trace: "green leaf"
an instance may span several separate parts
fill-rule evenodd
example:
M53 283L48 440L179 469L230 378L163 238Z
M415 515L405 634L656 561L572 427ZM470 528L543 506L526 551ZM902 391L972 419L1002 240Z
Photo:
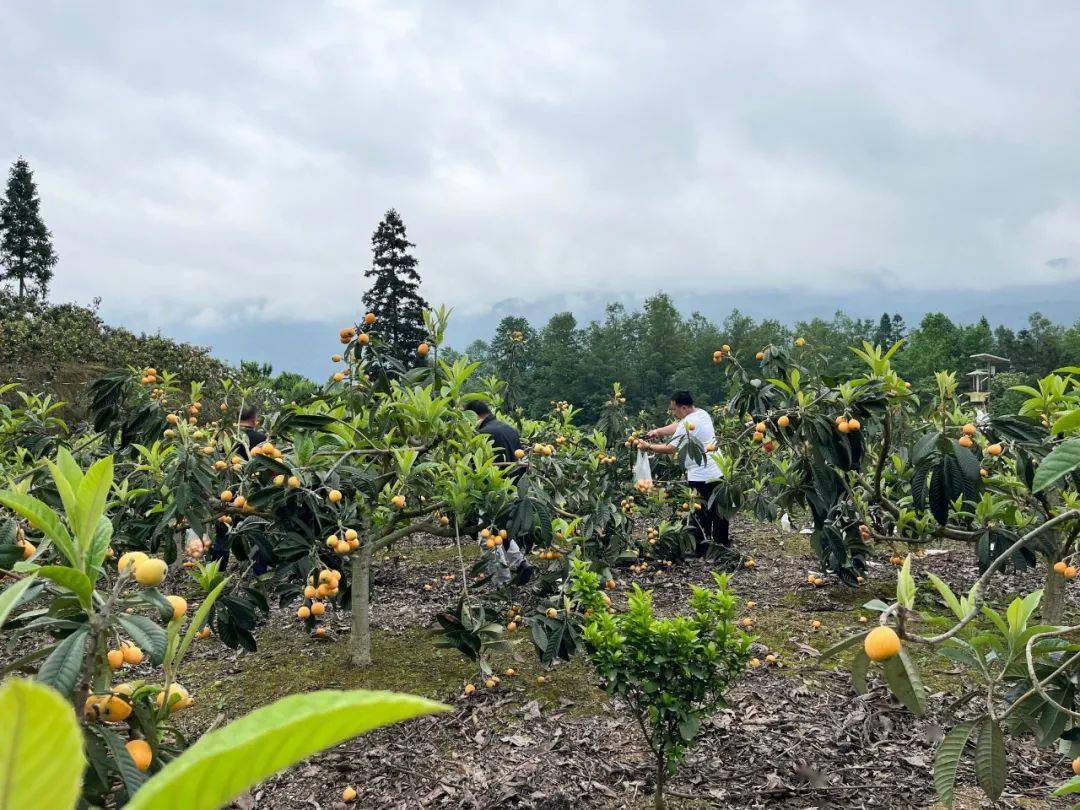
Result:
M958 766L968 740L975 726L974 721L966 721L958 724L950 730L939 745L934 762L934 785L940 800L946 808L952 808L954 800L954 789Z
M1059 796L1068 795L1080 792L1080 776L1073 776L1070 780L1053 791L1053 795Z
M108 551L113 535L113 524L106 516L101 516L97 528L91 541L85 564L85 572L92 582L96 582L101 573L101 568Z
M74 486L57 466L51 462L47 462L70 525L74 525L79 513L79 504Z
M1044 458L1037 468L1032 481L1032 492L1039 492L1053 484L1066 475L1080 468L1080 438L1072 438L1059 445Z
M975 754L976 772L979 785L991 800L996 800L1003 791L1006 780L1006 761L1003 735L999 723L987 716L980 725Z
M72 565L79 566L79 559L73 542L59 515L41 501L31 496L10 490L0 492L0 504L19 514L33 527L45 533Z
M83 473L80 467L70 452L66 447L60 447L57 452L56 461L56 469L53 473L54 479L60 474L73 492L77 490L83 478Z
M60 642L42 665L37 675L37 681L52 687L65 696L70 696L73 692L84 662L86 641L90 630L84 627L77 630Z
M19 810L30 807L63 809L74 808L79 797L85 763L82 734L71 706L61 695L46 686L22 679L10 679L0 686L0 715L3 719L4 733L0 735L0 810Z
M146 775L139 770L123 742L114 732L104 725L94 727L93 731L104 740L116 763L125 787L129 795L133 794L146 782Z
M155 665L160 665L163 661L166 649L167 635L164 629L149 618L136 614L120 614L117 619L139 647L150 653L151 662Z
M866 677L870 662L869 658L864 649L860 647L852 662L851 669L851 673L853 686L857 693L861 695L867 693L868 689Z
M181 806L187 810L210 810L224 806L234 798L274 773L326 748L378 727L448 708L440 704L420 698L386 692L351 691L347 692L320 691L286 697L202 737L186 751L171 761L133 797L125 810L159 810Z
M88 577L80 570L65 566L50 565L40 567L36 572L41 576L74 593L79 599L81 605L88 610L91 609L93 586Z
M917 589L917 587L911 573L911 555L907 554L897 580L897 599L898 603L909 610L913 608Z
M85 475L77 491L79 510L78 522L72 524L78 541L84 553L88 552L99 522L104 513L106 502L113 483L113 456L105 456L92 465Z
M886 661L883 670L884 677L890 689L900 702L914 714L921 715L925 712L926 693L917 669L902 646L899 654Z
M928 573L927 577L957 618L962 619L965 615L959 601L949 586L942 580L932 573Z
M15 582L0 593L0 627L2 627L7 617L19 602L20 598L33 582L36 575L29 575Z
M179 666L183 659L195 635L204 625L214 604L221 594L229 580L227 576L213 589L202 603L192 619L178 650L173 666Z
M1056 420L1051 429L1051 433L1056 434L1070 433L1080 431L1080 409L1076 409L1068 412Z
M825 650L821 653L820 660L825 660L859 643L863 642L869 631L865 631L846 638L836 643Z

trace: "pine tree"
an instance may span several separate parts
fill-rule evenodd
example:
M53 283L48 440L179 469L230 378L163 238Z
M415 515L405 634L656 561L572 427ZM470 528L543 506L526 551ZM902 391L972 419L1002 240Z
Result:
M416 245L408 241L404 224L396 210L389 209L373 235L372 242L373 257L372 268L364 273L375 281L362 298L368 311L375 313L379 319L373 330L391 356L408 365L415 361L417 347L426 337L422 314L429 305L419 293L420 276L416 270L417 261L408 251Z
M0 281L17 281L19 299L29 294L45 298L53 273L52 269L58 258L53 249L51 234L40 217L40 202L27 160L20 158L15 162L10 171L5 197L0 203Z

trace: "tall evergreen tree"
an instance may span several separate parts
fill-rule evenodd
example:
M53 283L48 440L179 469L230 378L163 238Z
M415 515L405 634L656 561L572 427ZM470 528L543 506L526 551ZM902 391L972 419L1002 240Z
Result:
M41 219L40 202L29 165L25 159L20 158L15 162L10 171L5 197L0 203L0 281L17 281L19 299L29 294L45 298L58 256L53 250L51 234Z
M429 305L419 293L420 277L416 269L417 261L408 251L416 245L408 241L405 226L396 210L389 209L372 236L373 263L371 268L364 275L375 280L362 298L368 311L374 312L379 319L373 329L391 356L406 364L410 364L415 360L417 347L426 337L422 314Z

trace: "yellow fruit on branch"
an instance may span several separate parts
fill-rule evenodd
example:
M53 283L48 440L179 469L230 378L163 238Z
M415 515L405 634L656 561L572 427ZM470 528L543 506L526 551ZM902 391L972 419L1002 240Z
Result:
M173 620L178 619L186 614L188 607L186 600L182 597L175 595L170 595L165 598L173 606Z
M167 690L161 691L157 694L156 701L157 706L160 708L168 701L169 712L174 713L188 707L194 705L194 701L184 687L175 683L169 686Z
M554 608L549 608L546 612L546 616L550 619L556 619L558 615L558 611Z
M114 671L119 669L124 664L124 656L122 651L118 649L108 650L106 657L110 669Z
M973 447L973 441L969 435L963 435L959 438L958 442L962 447L969 448Z
M987 454L994 457L1000 456L1003 452L1003 445L996 443L988 446L986 449Z
M790 424L790 418L786 415L782 415L777 419L777 423L780 428L787 428Z
M116 722L124 722L132 713L132 705L116 694L109 695L92 695L88 697L84 705L84 714L87 719L93 721Z
M1053 569L1055 572L1063 575L1067 568L1067 564L1063 561L1059 561L1054 564Z
M339 490L333 489L329 491L327 498L331 503L336 504L340 502L343 497L342 493Z
M135 567L135 579L139 584L150 587L155 587L163 581L168 570L168 566L163 560L155 558L151 558L138 562Z
M420 344L417 349L417 354L421 357L426 357L430 350L430 346L426 342Z
M121 644L121 651L124 663L134 666L139 665L143 660L144 656L142 651L137 645L125 642Z
M805 338L799 337L794 341L796 347L801 347L805 346L806 342Z
M149 744L144 740L131 740L125 743L125 748L139 770L144 772L149 769L152 759L152 750Z
M879 626L869 632L864 641L864 649L870 660L877 662L885 661L897 655L901 648L901 641L898 635L891 627Z
M757 352L755 356L756 360L761 361L763 361L765 356L764 352L760 351L758 352Z
M119 572L124 572L130 567L134 568L138 563L148 559L148 555L140 551L126 552L119 558L117 567Z
M320 616L324 615L326 611L326 607L324 603L320 602L314 602L311 606L310 611L312 616Z
M297 611L297 617L303 620L310 618L311 614L310 608L306 606L301 606Z
M402 495L396 495L391 498L391 504L396 508L400 509L404 508L406 504L406 498Z
M962 430L963 434L967 436L972 436L976 434L977 430L976 425L969 423L963 425Z
M377 320L377 316L372 312L367 312L364 317L364 323L368 325L374 324Z

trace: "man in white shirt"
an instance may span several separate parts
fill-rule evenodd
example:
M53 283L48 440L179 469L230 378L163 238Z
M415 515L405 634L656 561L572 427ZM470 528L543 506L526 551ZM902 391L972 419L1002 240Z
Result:
M659 454L676 454L689 436L693 436L705 449L715 443L715 431L711 418L707 412L694 406L693 398L689 391L682 390L672 393L670 408L676 419L673 423L650 431L646 436L651 439L669 439L664 443L639 442L639 449ZM702 508L695 513L692 523L698 538L697 556L704 556L711 542L724 547L730 546L728 521L709 506L709 499L721 475L720 468L707 450L703 461L697 462L687 453L684 463L687 473L688 486L697 492L702 502Z

